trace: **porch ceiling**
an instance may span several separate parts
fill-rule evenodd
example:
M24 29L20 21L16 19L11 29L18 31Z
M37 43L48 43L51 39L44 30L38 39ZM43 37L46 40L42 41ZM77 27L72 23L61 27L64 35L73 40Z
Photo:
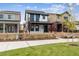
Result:
M46 25L51 25L53 23L45 22L30 22L30 24L35 24Z
M46 25L58 24L62 24L63 23L57 22L52 22L54 23L46 22L28 22L31 24L35 24Z

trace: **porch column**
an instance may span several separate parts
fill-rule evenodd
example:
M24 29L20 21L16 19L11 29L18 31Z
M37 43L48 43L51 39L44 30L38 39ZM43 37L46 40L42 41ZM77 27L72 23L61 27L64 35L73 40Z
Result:
M16 39L19 39L19 24L17 24L17 32Z
M3 33L5 33L5 22L3 25Z
M19 24L17 24L17 33L19 33Z

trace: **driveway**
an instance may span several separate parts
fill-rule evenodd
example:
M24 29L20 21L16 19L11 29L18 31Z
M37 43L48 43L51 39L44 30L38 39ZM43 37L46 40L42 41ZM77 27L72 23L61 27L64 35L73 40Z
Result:
M18 41L6 42L0 42L0 51L4 51L14 49L20 48L29 47L29 44L31 46L42 45L47 44L51 44L52 42L52 44L56 43L67 42L72 42L72 39L64 39L58 38L60 39L47 40L37 40L25 41ZM79 41L79 39L74 39L74 43L75 42Z

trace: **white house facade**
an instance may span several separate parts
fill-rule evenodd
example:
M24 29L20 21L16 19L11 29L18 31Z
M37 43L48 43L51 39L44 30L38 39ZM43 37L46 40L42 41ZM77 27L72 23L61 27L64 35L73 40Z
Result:
M42 11L38 11L30 10L26 10L25 12L25 16L26 26L25 24L26 28L25 26L26 30L25 28L26 31L35 32L48 32L48 14Z

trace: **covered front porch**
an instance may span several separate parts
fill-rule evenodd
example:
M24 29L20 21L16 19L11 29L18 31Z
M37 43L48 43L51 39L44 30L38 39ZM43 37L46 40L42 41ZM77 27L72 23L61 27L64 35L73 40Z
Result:
M48 25L52 25L50 23L46 22L30 22L32 23L28 23L28 31L32 33L32 32L36 33L34 32L38 33L39 31L41 33L45 32L49 32L48 27L50 26Z
M16 23L12 24L14 23L0 23L0 33L18 33L19 31L19 24L14 24Z

